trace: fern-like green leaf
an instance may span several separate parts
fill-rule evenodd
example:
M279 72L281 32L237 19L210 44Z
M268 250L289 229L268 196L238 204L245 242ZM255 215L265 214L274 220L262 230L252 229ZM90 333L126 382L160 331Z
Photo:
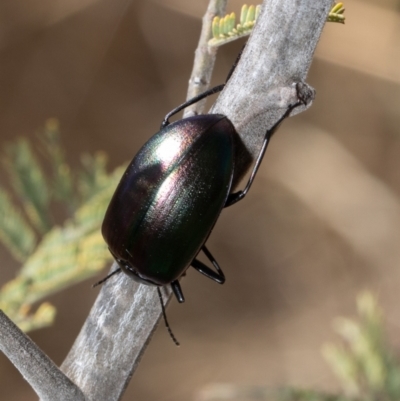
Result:
M55 318L56 314L56 310L54 306L47 302L43 302L36 310L37 311L32 312L29 305L25 305L20 309L18 314L13 315L17 317L14 323L17 324L22 331L26 332L50 326L53 322Z
M53 118L46 121L45 128L42 136L40 136L42 146L51 165L52 172L51 181L51 194L53 199L65 202L67 209L71 215L77 206L77 201L73 186L73 179L71 170L66 161L64 152L60 144L59 121Z
M242 6L240 18L240 22L236 25L236 18L234 13L229 14L224 17L214 17L212 24L212 37L207 44L210 46L220 46L250 34L261 11L261 5L254 6L254 5L249 6L245 4ZM344 23L345 21L343 3L337 3L331 10L327 19L328 22L333 22Z
M100 190L78 209L73 219L68 220L62 227L54 227L47 233L32 255L27 259L18 276L3 287L0 292L0 308L14 321L21 327L40 327L35 322L35 316L26 312L32 303L36 302L51 294L94 275L102 269L112 258L102 237L100 229L106 209L125 168L121 167L108 176L102 183L103 189ZM54 313L49 313L45 316L54 316Z
M357 300L359 319L338 318L335 323L335 328L345 342L340 345L326 344L323 350L325 357L338 377L341 381L346 393L364 400L400 400L400 365L386 344L383 328L383 315L376 300L370 292L363 292Z
M14 143L10 144L6 148L6 155L3 160L9 174L13 188L21 200L27 215L32 225L41 233L45 233L51 226L51 219L48 210L49 210L50 192L43 172L28 142L24 139L20 139Z
M338 3L334 5L334 6L331 10L328 16L327 21L330 22L342 23L343 24L345 23L345 19L344 15L345 9L343 3Z
M54 227L43 239L37 249L26 262L21 271L21 277L29 277L32 281L29 293L26 298L28 302L33 302L68 285L81 281L95 274L103 268L107 262L111 260L111 256L101 234L100 228L107 207L123 172L121 167L115 171L108 179L107 186L92 197L78 209L73 219L68 221L61 227Z
M96 152L94 156L87 154L82 154L81 160L84 170L79 175L77 185L80 197L82 201L87 201L92 196L108 185L108 175L106 171L107 155L103 152Z
M4 189L0 188L0 240L10 251L16 260L23 262L30 255L34 248L37 240L36 235L24 217L13 204L10 196Z
M234 12L221 18L216 16L213 20L212 27L213 38L208 42L209 46L219 46L242 37L249 35L261 10L261 6L252 6L243 5L241 10L240 21L236 26L236 17Z

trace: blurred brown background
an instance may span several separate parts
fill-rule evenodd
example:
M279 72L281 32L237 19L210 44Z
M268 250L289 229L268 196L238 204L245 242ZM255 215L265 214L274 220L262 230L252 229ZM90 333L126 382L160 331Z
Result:
M177 350L163 327L157 331L125 396L125 400L190 400L202 386L212 382L223 382L310 387L334 391L338 385L321 355L320 348L325 341L335 338L330 323L335 316L355 314L355 295L365 287L374 291L386 312L389 338L399 350L400 226L400 4L398 0L346 0L346 25L327 24L307 81L317 89L317 97L311 110L284 123L269 149L253 188L246 200L223 213L208 243L227 276L227 283L221 287L191 270L182 283L187 301L183 306L171 301L168 313L171 325L182 346ZM18 0L3 0L0 4L0 145L20 135L32 137L50 116L59 118L68 160L77 163L83 151L105 150L109 155L111 168L131 159L140 146L156 131L164 114L184 100L206 1L166 0L48 0L37 2ZM57 364L61 363L72 344L97 294L90 289L91 280L52 297L50 301L59 308L54 327L31 333L32 337ZM36 400L34 393L4 356L0 355L1 400ZM228 45L220 50L213 83L223 82L243 42ZM1 247L1 284L13 277L18 266ZM240 2L229 3L229 10L240 11Z

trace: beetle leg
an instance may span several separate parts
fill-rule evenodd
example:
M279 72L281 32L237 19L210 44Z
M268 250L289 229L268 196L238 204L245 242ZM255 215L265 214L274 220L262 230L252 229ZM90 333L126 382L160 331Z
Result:
M259 154L257 158L248 182L245 187L244 190L229 194L229 195L225 204L224 207L228 207L236 203L244 198L249 190L253 182L261 163L266 151L268 145L272 136L279 126L283 120L287 118L292 111L292 110L301 105L304 104L303 100L300 100L294 104L289 106L286 111L280 119L266 132L262 146Z
M243 46L229 72L224 84L219 85L212 88L190 99L174 109L167 114L164 119L161 125L161 129L169 125L169 118L176 114L183 109L209 96L216 93L222 91L225 85L228 81L233 73L240 59L245 46Z
M211 269L203 263L196 259L192 260L191 266L201 273L207 277L220 284L223 284L225 281L225 276L222 270L217 262L205 245L203 245L202 250L207 257L213 265L217 271L217 273Z
M166 115L161 125L161 130L165 127L170 124L169 119L171 117L176 114L183 109L207 97L211 95L219 92L223 90L225 84L221 84L221 85L216 86L200 94L185 102L179 106L175 108Z
M171 287L175 296L177 299L179 303L183 303L185 300L178 280L174 280L176 281L171 282Z
M241 50L229 72L224 84L219 85L212 88L188 100L168 113L165 117L161 125L161 129L169 125L169 118L176 114L183 109L209 96L216 93L222 91L228 81L233 73L240 59L245 46Z

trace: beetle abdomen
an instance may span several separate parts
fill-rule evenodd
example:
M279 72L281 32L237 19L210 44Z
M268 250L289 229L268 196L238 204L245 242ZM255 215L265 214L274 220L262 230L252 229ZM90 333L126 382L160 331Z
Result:
M221 115L206 115L193 117L178 121L168 126L152 137L142 148L132 161L121 180L107 211L102 229L103 236L116 257L125 261L143 277L156 284L162 285L167 284L176 279L184 272L208 237L224 205L231 186L233 170L233 147L234 127L226 117Z

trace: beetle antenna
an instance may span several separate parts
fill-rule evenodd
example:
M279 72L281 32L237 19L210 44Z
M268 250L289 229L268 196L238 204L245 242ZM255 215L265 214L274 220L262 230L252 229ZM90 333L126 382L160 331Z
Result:
M167 320L164 304L160 288L158 287L157 286L157 290L161 304L162 312L165 324L171 338L175 344L176 346L180 346L180 344L175 337L171 329Z
M110 278L117 273L121 272L121 268L118 268L118 269L114 271L107 275L107 276L96 283L92 285L92 289L93 288L97 286L102 284Z

